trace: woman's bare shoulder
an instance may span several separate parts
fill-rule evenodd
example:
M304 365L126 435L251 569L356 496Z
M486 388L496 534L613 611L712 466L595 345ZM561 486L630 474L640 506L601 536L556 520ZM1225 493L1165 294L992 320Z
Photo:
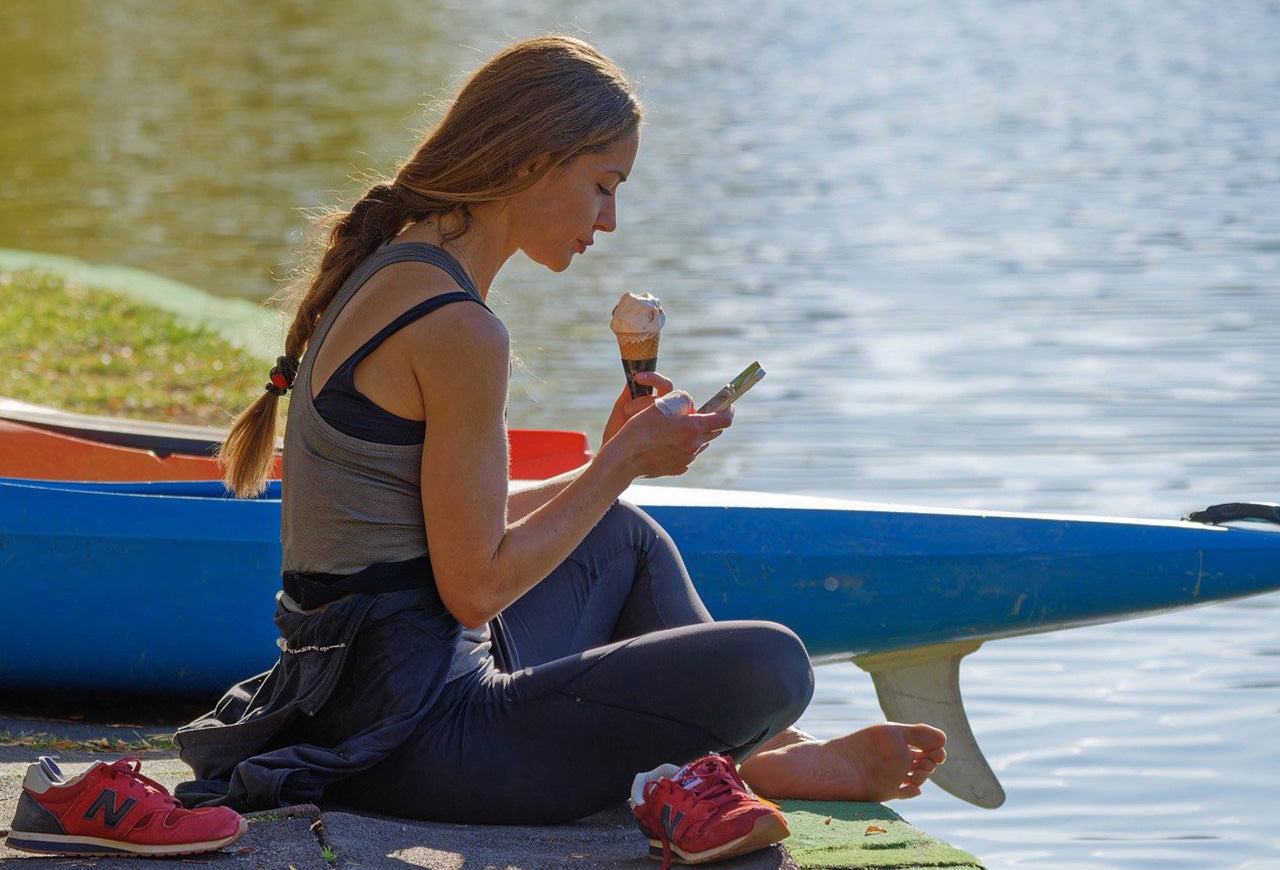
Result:
M484 306L468 301L460 301L442 307L409 325L396 336L399 351L404 355L425 399L442 394L454 402L460 393L488 397L489 401L504 404L510 363L510 337L503 322Z
M505 354L509 351L509 334L504 323L485 306L469 300L460 300L441 307L407 325L403 330L406 340L417 349L437 348L448 351L459 348L468 348L477 353L488 351Z

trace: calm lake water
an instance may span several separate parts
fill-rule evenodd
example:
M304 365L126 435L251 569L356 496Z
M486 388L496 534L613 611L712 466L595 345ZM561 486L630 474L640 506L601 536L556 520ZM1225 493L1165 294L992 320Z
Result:
M636 171L620 198L621 228L561 277L515 262L500 278L495 297L521 357L510 408L513 424L598 430L620 377L606 315L622 289L660 294L669 313L661 369L700 396L758 357L770 375L742 405L734 428L682 483L959 507L1172 517L1214 502L1280 498L1280 4L1273 2L867 2L801 5L777 0L522 3L511 0L371 0L362 4L43 1L0 6L0 245L142 267L223 295L262 298L277 290L306 224L303 211L352 198L368 174L388 171L429 117L423 108L508 39L557 28L587 35L639 79L651 114ZM936 790L897 808L925 830L979 855L991 868L1280 868L1280 594L1164 616L989 644L966 660L962 677L973 727L1009 793L1003 809L979 811ZM879 717L869 679L850 665L820 668L817 700L801 724L825 736Z

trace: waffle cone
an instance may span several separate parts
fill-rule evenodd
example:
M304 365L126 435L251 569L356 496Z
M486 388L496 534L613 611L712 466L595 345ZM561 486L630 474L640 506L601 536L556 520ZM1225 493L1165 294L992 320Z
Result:
M660 334L656 333L616 333L620 354L622 360L656 360L658 353Z

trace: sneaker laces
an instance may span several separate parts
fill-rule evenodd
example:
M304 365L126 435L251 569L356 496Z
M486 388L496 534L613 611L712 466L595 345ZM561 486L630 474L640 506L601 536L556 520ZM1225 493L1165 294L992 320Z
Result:
M697 787L696 794L701 805L714 809L735 801L741 793L750 794L733 769L732 762L722 758L717 757L704 760L689 772L686 777L698 777L703 781ZM715 819L718 814L710 811L698 823L699 830L704 831Z
M696 767L681 771L670 779L673 783L695 794L700 809L707 809L696 822L698 831L702 832L717 819L719 813L715 812L717 808L737 800L742 793L754 797L737 775L732 761L722 757L712 757L699 762ZM671 862L671 843L665 825L658 825L658 835L663 848L662 870L669 870ZM645 784L644 793L646 800L653 790L657 788L661 780L653 780ZM692 788L686 788L682 783L694 777L702 781Z
M156 795L156 800L162 799L168 802L173 809L181 806L178 800L171 795L165 787L158 782L140 773L141 761L136 757L131 756L122 758L111 764L103 766L102 771L110 778L125 778L139 784L147 791Z

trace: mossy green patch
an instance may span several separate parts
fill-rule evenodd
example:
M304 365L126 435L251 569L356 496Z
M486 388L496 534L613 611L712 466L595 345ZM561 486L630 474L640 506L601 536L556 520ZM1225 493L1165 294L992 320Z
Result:
M0 272L0 395L80 413L113 415L223 427L262 390L266 369L262 361L236 346L214 330L114 292L98 288L56 272L35 268Z
M979 870L983 865L972 855L929 836L904 821L897 813L878 803L786 801L781 804L793 834L784 843L799 866L805 870L848 870L902 868L964 868Z
M19 271L33 269L57 274L72 283L111 292L145 306L170 313L188 324L196 324L219 333L233 344L264 360L274 359L283 343L285 317L281 311L249 300L213 296L200 289L144 270L111 264L91 263L70 256L0 248L0 271Z
M0 745L50 750L96 752L118 754L134 754L174 750L172 734L136 734L134 739L107 737L85 740L72 740L44 732L20 732L0 731Z

